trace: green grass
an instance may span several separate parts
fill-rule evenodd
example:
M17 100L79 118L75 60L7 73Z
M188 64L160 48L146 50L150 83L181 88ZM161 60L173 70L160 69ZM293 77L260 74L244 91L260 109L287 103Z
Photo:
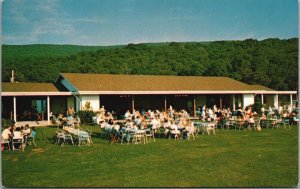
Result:
M251 131L219 130L216 136L200 135L194 140L181 140L177 141L165 139L158 139L154 142L146 144L109 144L106 140L99 138L99 127L86 126L93 131L93 143L90 147L84 146L79 147L68 145L62 147L52 144L56 128L38 128L37 148L26 147L24 152L17 151L13 152L7 151L2 152L2 181L4 186L9 187L296 187L298 182L298 128L294 127L290 129L264 129L260 132Z

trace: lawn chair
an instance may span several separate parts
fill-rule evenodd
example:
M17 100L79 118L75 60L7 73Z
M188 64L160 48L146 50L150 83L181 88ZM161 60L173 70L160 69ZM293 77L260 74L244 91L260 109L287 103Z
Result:
M2 144L2 151L6 149L7 147L10 151L11 150L10 145L10 139L3 139Z
M21 150L24 151L24 144L23 146L24 139L22 138L14 138L13 137L12 142L13 151L17 150Z
M142 143L143 140L145 145L145 131L143 130L139 130L135 132L132 137L132 143L139 144L137 143Z
M78 138L78 143L77 141L79 147L81 145L86 145L90 146L90 141L89 140L90 138L88 134L79 133Z
M30 136L26 136L25 139L25 144L27 144L31 146L31 141L32 143L34 146L35 148L36 146L35 141L36 135L36 131L32 130L31 135Z
M72 135L68 133L63 133L65 132L61 130L57 130L59 131L56 131L56 135L57 133L56 138L57 138L56 142L57 146L61 140L62 141L61 146L63 146L66 141L71 141L71 142L74 147L74 143L73 140Z
M211 132L215 135L216 134L215 125L214 123L208 123L206 126L206 131L209 136Z
M283 127L286 128L287 128L288 125L289 129L291 127L289 122L290 122L289 118L283 118L282 121Z
M87 134L88 132L90 143L93 144L92 139L91 135L92 137L92 131L91 131L87 129L86 130Z
M153 129L151 128L147 129L146 128L145 133L146 140L148 143L148 137L150 138L149 142L150 141L152 137L154 142L155 142L155 138Z

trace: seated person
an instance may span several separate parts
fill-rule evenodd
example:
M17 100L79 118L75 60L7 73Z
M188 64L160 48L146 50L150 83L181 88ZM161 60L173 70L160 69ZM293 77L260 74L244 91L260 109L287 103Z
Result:
M134 132L138 131L138 128L136 124L134 124L133 129Z
M18 139L22 138L23 140L23 134L21 133L21 129L22 128L18 127L14 129L16 130L13 131L13 139Z
M133 126L133 125L130 119L127 119L125 125L126 128L132 128Z
M6 142L5 141L10 139L12 136L11 129L13 128L10 126L8 127L7 128L3 130L2 135L2 142Z
M36 132L35 127L32 127L32 130L30 136L29 134L29 138L35 138L37 133Z
M23 134L21 133L21 129L22 128L18 127L14 129L13 134L13 141L15 142L19 142L15 144L14 143L14 148L19 148L23 146L19 146L24 142Z
M135 119L135 123L140 129L142 121L142 120L140 116L136 116L138 117Z
M157 115L155 115L155 116L151 121L150 125L152 125L152 129L155 130L160 127L160 120L159 120Z
M263 113L262 114L260 119L267 119L266 115Z
M26 136L30 136L31 132L31 128L30 130L28 123L27 125L26 123L25 128L23 132L23 135Z
M100 126L100 128L105 128L106 124L107 123L103 120L100 120L99 124Z
M179 135L180 134L180 130L179 132L177 125L175 125L175 124L171 122L170 130L170 134Z

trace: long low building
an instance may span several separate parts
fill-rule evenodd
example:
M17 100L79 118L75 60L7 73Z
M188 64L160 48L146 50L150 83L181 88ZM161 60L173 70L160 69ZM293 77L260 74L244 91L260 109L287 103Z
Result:
M101 106L105 106L106 110L122 114L127 110L145 110L152 109L166 110L170 105L177 110L181 109L185 109L194 114L197 107L205 105L209 107L216 105L219 107L230 107L234 109L238 107L245 107L249 105L254 104L255 98L259 97L264 105L278 107L279 103L278 95L289 95L291 105L297 97L297 91L277 91L261 85L251 85L226 77L190 76L172 76L150 75L132 75L98 74L65 73L61 73L56 80L55 84L47 83L2 83L2 117L19 121L35 120L38 115L41 120L50 120L50 111L54 114L65 113L68 107L74 107L75 111L81 110L87 107L95 111L99 110Z

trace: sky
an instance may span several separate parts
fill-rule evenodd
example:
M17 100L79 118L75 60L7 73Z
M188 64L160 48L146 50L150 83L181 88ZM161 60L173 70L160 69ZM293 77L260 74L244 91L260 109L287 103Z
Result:
M228 40L242 40L251 38L261 40L268 38L276 38L285 39L298 37L298 0L2 0L2 44L63 44L86 45L98 45L102 46L134 43L169 42L186 42L193 41L198 42L205 41Z

